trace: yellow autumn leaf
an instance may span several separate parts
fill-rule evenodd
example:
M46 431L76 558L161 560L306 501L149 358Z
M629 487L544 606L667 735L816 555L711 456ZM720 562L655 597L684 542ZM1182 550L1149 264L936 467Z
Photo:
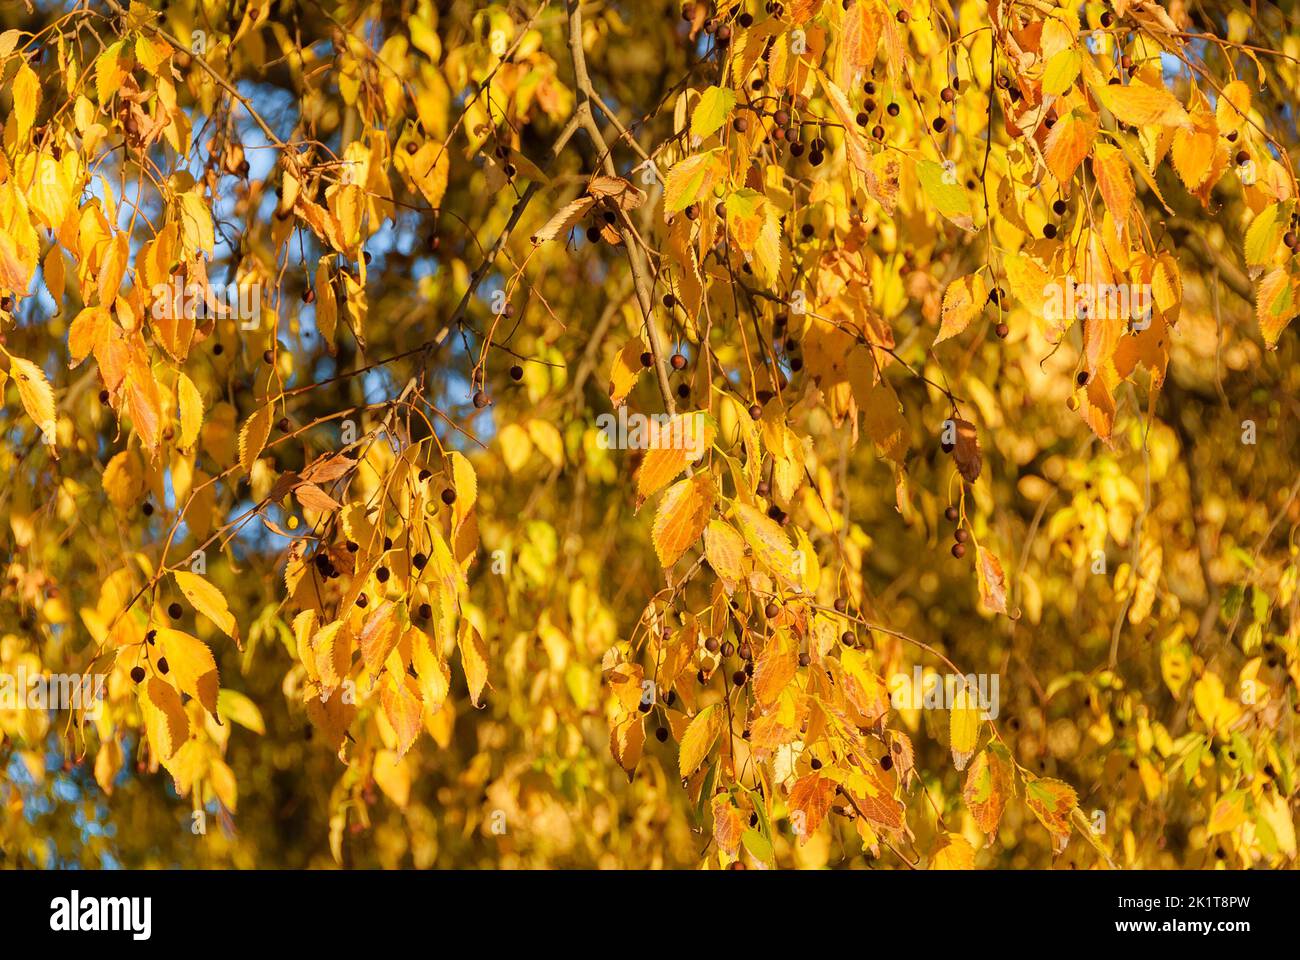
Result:
M219 677L215 659L209 647L202 641L181 631L167 628L159 628L156 633L156 644L162 657L166 659L169 669L169 674L181 691L196 699L209 712L216 716L218 703Z
M703 709L693 717L680 741L679 754L679 775L684 778L691 776L698 768L707 756L726 724L726 715L721 704L715 703Z
M205 578L189 571L175 570L172 574L183 594L197 611L213 622L225 633L233 638L238 638L238 628L234 617L229 610L225 595Z
M707 474L702 473L677 483L668 489L659 503L652 530L652 540L661 564L666 568L671 567L687 549L697 542L704 530L716 496L712 481Z
M178 445L183 449L190 449L197 441L203 420L203 402L199 391L187 374L182 371L178 374L177 390L180 430Z
M981 712L978 701L978 693L962 682L955 691L951 704L949 733L950 737L950 747L954 764L959 771L964 769L977 747L981 725Z
M273 405L268 403L257 410L245 423L239 434L239 461L245 471L251 471L254 462L260 455L270 434L273 412Z
M11 357L10 375L16 385L21 403L28 415L45 437L52 441L54 436L55 414L54 392L43 371L35 364L28 360L17 357Z

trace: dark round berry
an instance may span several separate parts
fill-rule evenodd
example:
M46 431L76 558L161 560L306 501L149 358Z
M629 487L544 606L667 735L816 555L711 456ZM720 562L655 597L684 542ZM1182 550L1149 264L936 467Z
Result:
M899 104L891 102L891 103L887 105L886 110L889 116L896 117L900 114L900 108Z
M422 553L416 553L412 558L412 565L418 570L422 570L427 564L427 556Z
M1243 149L1236 154L1235 159L1236 164L1240 166L1245 164L1250 161L1250 156L1248 152Z
M743 133L747 132L749 124L747 118L743 116L738 116L733 119L732 126L734 131L738 133Z
M511 366L509 370L509 375L511 379L517 382L523 379L523 368L517 364Z
M994 330L996 336L1001 339L1006 339L1009 334L1009 325L1003 321L996 324Z
M856 639L855 634L851 631L845 631L841 637L841 641L845 646L852 647L856 644Z
M954 506L949 505L945 510L944 514L947 521L952 522L956 522L959 518L959 510Z
M1089 375L1086 370L1080 370L1076 376L1076 382L1078 386L1084 386L1088 383Z
M674 353L670 359L670 363L674 370L681 371L687 366L687 361L683 354L678 353Z
M663 727L658 727L655 734L657 740L661 743L665 743L669 736L669 732L667 728Z
M143 667L137 665L131 669L130 674L132 681L138 684L144 680L146 675L146 672Z
M748 411L752 420L759 420L762 415L762 407L756 403L750 406Z
M169 673L169 666L165 657L160 657L157 662L157 668L160 674L165 675Z
M417 611L420 620L425 621L430 619L432 612L430 604L426 603L421 603Z
M765 611L764 611L766 618L770 620L776 618L780 612L779 607L775 602L768 602L765 607Z
M951 549L952 556L958 559L962 559L965 555L966 551L965 545L961 543L954 543Z
M453 488L447 487L441 493L441 499L444 504L449 506L455 503L456 499L456 493Z
M216 343L213 348L213 354L219 356L224 353L224 346L220 343Z
M834 609L839 613L846 613L848 604L846 599L842 597L837 597L834 602Z
M1049 223L1043 227L1043 235L1048 239L1054 239L1057 235L1057 228L1055 224Z
M880 758L880 765L883 770L887 771L891 769L893 765L893 759L888 753Z
M932 121L932 126L935 131L939 133L943 132L947 123L945 118L941 117L937 117Z
M879 124L872 127L871 134L872 138L878 141L883 141L885 133L883 126Z
M368 605L368 597L364 594L362 594L357 597L355 603L357 607L364 608Z
M110 398L110 392L106 389L102 389L99 393L98 398L101 405L108 405Z
M473 396L473 404L476 408L481 409L487 406L490 402L490 401L486 393L482 390L477 390Z
M958 543L964 543L968 541L970 536L969 531L963 528L959 528L954 533L954 540Z
M813 770L819 770L822 766L822 761L815 757L810 760L810 768Z
M390 576L390 571L385 567L381 566L376 571L376 579L382 584L387 582Z
M268 349L263 352L262 356L263 362L269 365L274 363L274 353L271 349Z
M718 653L721 646L719 640L715 637L708 637L705 642L705 648L710 653Z
M809 654L805 652L800 654L798 660L799 666L805 668L809 666L811 662Z
M309 286L304 291L302 297L304 303L309 305L315 302L316 296L313 287Z
M348 552L355 553L359 550L359 546L356 542L348 540L345 545ZM318 557L323 557L326 555L322 554Z
M183 614L183 609L180 603L176 602L172 602L167 609L168 616L173 620L176 620L181 618Z
M146 633L145 638L146 642L151 646L155 645L156 637L157 633L156 629L151 629Z
M1067 206L1066 202L1062 199L1058 199L1053 202L1052 208L1054 213L1059 216L1064 214L1066 212Z
M732 680L734 685L738 687L742 686L746 683L747 675L744 670L738 670L733 673Z
M941 90L940 97L943 102L948 103L954 102L956 95L955 91L950 87L946 87Z
M142 511L146 517L152 515L154 511L154 508L152 503L146 501L142 507Z

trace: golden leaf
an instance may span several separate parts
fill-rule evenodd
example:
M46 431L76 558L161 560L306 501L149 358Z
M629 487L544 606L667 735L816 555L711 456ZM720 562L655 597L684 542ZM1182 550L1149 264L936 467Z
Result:
M672 567L685 551L699 540L712 510L716 495L712 480L705 472L676 483L667 490L658 507L652 530L652 540L661 564L666 568Z
M197 611L201 613L233 639L238 639L238 628L234 617L229 610L225 595L206 579L189 571L176 570L172 573L183 594Z
M682 778L691 777L707 756L718 737L726 726L726 714L721 704L715 703L703 709L692 718L680 741L679 756L679 773Z

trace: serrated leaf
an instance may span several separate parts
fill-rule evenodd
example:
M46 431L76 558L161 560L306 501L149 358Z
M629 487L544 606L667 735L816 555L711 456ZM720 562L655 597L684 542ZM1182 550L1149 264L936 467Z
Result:
M726 716L721 704L715 703L697 713L688 726L680 741L679 754L679 772L682 779L693 775L707 756L726 725Z
M218 626L221 630L234 639L238 639L238 629L236 621L228 607L225 595L204 577L184 570L174 570L173 576L182 592L194 608Z
M52 438L55 421L55 400L53 390L40 367L28 360L17 357L11 357L10 375L15 382L22 406L41 432Z
M950 748L954 764L959 771L964 769L976 749L982 724L977 692L963 682L955 692L950 711L949 733L950 737Z
M203 403L201 395L191 379L183 371L178 374L177 385L178 406L180 425L178 444L182 449L188 449L194 446L202 426L203 418Z
M988 295L986 284L981 274L975 273L958 279L949 284L942 301L941 322L941 329L934 342L936 344L962 333L974 319L981 315Z
M729 88L711 86L703 92L692 115L691 128L691 135L702 139L709 137L722 127L734 106L736 98L734 92Z
M1140 81L1134 81L1125 85L1097 84L1092 87L1102 104L1121 122L1138 127L1153 125L1180 126L1189 123L1185 109L1169 90L1161 86L1152 86Z
M1051 833L1054 854L1062 853L1069 841L1071 830L1070 817L1077 804L1077 795L1074 788L1056 779L1027 777L1025 783L1025 798L1028 805L1038 819Z
M273 414L273 405L268 403L257 410L245 423L240 432L238 444L240 463L245 471L249 472L264 448L270 433Z
M716 497L713 482L705 472L683 480L669 488L659 503L652 530L652 541L663 568L670 568L685 551L696 543L703 532Z
M703 197L711 191L719 176L718 164L713 153L707 152L688 157L679 162L669 171L665 180L664 195L665 216L680 212Z
M196 699L207 710L215 716L218 707L219 679L218 668L210 648L202 641L179 630L159 628L156 635L156 645L168 662L169 674L181 691Z
M963 230L972 231L974 226L970 205L970 198L962 183L940 164L929 160L921 160L916 163L916 172L927 200L941 214Z
M644 500L670 482L690 464L699 461L713 444L716 431L711 419L702 411L677 414L664 424L657 419L649 420L647 449L637 476L638 499Z
M963 790L963 799L971 813L978 829L991 837L996 834L1005 805L1012 789L1011 766L1001 749L995 745L991 745L976 755L968 770Z

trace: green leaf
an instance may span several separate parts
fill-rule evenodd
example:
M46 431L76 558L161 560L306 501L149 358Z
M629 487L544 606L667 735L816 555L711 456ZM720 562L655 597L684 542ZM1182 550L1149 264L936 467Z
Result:
M1251 266L1260 266L1266 264L1271 260L1290 218L1294 202L1288 201L1283 203L1275 203L1264 209L1252 222L1246 233L1244 249L1247 264Z
M742 835L742 841L747 850L757 859L765 863L771 863L773 855L772 845L762 834L753 829L749 829Z
M963 186L944 166L932 161L923 160L916 163L916 172L927 198L942 215L964 230L971 231L975 228L970 209L969 196Z
M733 109L736 97L732 89L713 86L705 90L700 99L692 116L691 129L692 136L702 139L707 138L720 129Z

